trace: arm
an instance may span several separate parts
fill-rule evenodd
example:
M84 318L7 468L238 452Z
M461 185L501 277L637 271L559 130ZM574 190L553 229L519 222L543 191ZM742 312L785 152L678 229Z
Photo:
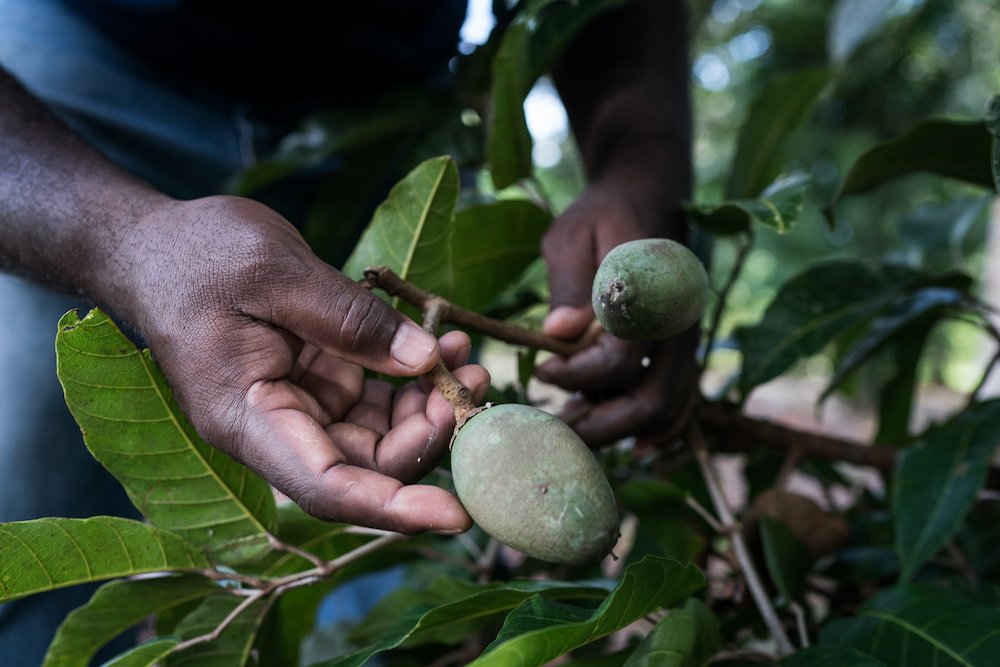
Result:
M691 128L688 87L687 15L683 0L634 0L623 7L599 16L579 35L554 71L555 81L568 112L590 183L582 194L553 225L542 245L549 266L553 308L544 324L547 333L571 339L583 332L593 317L590 301L591 282L601 259L618 243L644 237L667 237L685 241L686 229L679 205L690 193L692 175L690 156ZM625 436L655 433L668 425L693 390L696 330L654 345L627 343L605 334L593 347L568 359L554 358L539 369L540 378L586 394L571 411L586 415L573 425L588 442L599 445ZM641 361L650 357L648 369Z
M144 337L168 378L184 410L205 439L247 465L316 516L402 531L460 532L472 523L455 497L440 488L401 483L422 478L445 451L455 421L449 404L424 384L413 383L399 390L364 377L363 368L397 376L416 376L428 371L442 356L451 366L462 366L470 344L459 335L437 340L369 292L318 259L293 227L273 211L251 200L219 196L190 201L173 200L120 170L69 132L15 81L0 70L0 262L3 268L88 297L125 320ZM455 372L474 392L484 392L489 379L479 367L465 366Z

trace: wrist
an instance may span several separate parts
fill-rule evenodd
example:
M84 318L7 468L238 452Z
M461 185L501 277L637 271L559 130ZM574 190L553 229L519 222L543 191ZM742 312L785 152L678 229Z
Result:
M653 235L662 235L677 231L681 224L680 204L690 196L692 182L689 127L686 117L671 118L666 104L651 98L651 92L630 87L621 91L603 102L588 127L581 148L590 180L595 186L612 191L632 207L639 223Z

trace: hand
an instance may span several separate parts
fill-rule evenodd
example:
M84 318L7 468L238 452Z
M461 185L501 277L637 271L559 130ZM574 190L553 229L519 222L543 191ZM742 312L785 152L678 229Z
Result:
M141 330L190 419L206 440L250 467L316 517L409 533L427 530L452 534L469 529L472 522L454 495L436 486L408 485L429 472L446 451L455 424L451 405L424 380L397 387L365 376L364 368L395 376L420 376L442 358L480 401L490 379L478 366L463 366L472 344L463 333L450 334L437 341L399 312L316 257L293 227L272 210L246 199L215 197L189 202L170 202L156 208L139 222L125 252L144 256L129 273L129 300L124 313Z
M563 414L583 439L593 447L625 437L654 435L670 426L686 410L687 402L696 396L695 350L698 342L698 328L694 327L680 336L654 343L627 342L605 333L591 346L567 358L553 357L537 369L537 378L580 393L570 401ZM614 185L593 184L553 224L543 241L542 250L548 264L552 308L543 325L545 333L564 339L574 339L583 334L594 318L591 300L593 277L602 258L615 246L633 239L666 236L665 223L637 207L628 205L629 199Z

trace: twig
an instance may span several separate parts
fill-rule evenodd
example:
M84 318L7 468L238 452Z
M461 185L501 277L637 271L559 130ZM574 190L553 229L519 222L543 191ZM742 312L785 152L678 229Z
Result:
M784 489L787 485L791 476L796 470L802 458L802 452L798 446L794 446L788 450L774 484L774 488Z
M379 537L396 534L391 531L361 526L348 526L343 529L342 534L349 534Z
M428 302L437 302L440 309L439 324L450 323L471 329L505 342L553 352L565 356L569 356L591 345L603 330L595 323L576 341L561 340L532 329L515 325L479 314L456 305L435 294L425 291L399 276L386 266L366 268L363 285L368 289L378 288L390 295L398 297L425 313Z
M483 556L483 551L469 535L468 533L461 533L456 536L459 542L467 551L472 558L474 560L478 562Z
M235 607L212 631L178 643L170 649L170 653L178 653L194 646L214 641L218 639L222 634L245 610L271 593L271 589L260 589L253 594L248 596Z
M271 580L263 580L244 577L237 577L211 569L202 573L213 579L229 579L240 580L253 586L255 590L248 591L245 597L212 631L181 642L171 648L170 653L178 653L197 645L217 640L222 634L241 614L258 601L269 598L269 605L277 597L294 588L313 584L329 576L337 570L365 556L375 550L391 542L404 538L403 534L389 533L377 538L330 561L326 561L316 558L317 566L312 569ZM312 561L298 548L282 543L274 537L274 542L281 544L283 549Z
M260 588L267 585L267 580L240 574L236 572L224 572L214 569L210 569L197 570L196 573L209 579L216 581L234 581L253 588Z
M292 554L308 561L316 567L321 567L324 563L323 559L312 553L290 544L284 543L272 534L268 534L268 541L272 548Z
M716 654L710 659L710 664L740 660L763 663L774 664L778 662L772 655L755 649L737 649L739 650L723 651Z
M693 510L704 520L705 520L714 531L720 534L726 534L726 528L719 523L718 519L713 515L692 496L688 495L685 498L685 503Z
M954 539L947 541L945 546L948 553L952 560L954 565L969 582L973 583L977 583L977 576L975 570Z
M963 409L967 410L978 401L981 393L992 373L994 369L1000 361L1000 340L997 341L998 347L986 366L980 379L976 386L970 393Z
M804 649L809 647L811 643L809 639L805 611L798 602L793 601L789 603L789 607L795 617L799 638L800 647Z
M730 536L737 561L744 579L758 609L776 644L780 656L792 653L794 649L774 608L753 563L751 555L727 500L722 492L702 434L695 424L689 431L689 440L716 511L722 525Z
M753 244L754 237L752 230L748 230L742 237L741 245L727 280L722 289L718 294L708 332L706 337L704 357L699 370L699 383L707 368L712 350L713 350L727 300L728 295L741 273Z
M496 538L491 537L486 547L481 556L477 561L478 579L479 583L484 583L488 582L492 571L499 553L500 543Z
M388 533L348 552L330 561L327 561L322 569L321 575L326 576L347 565L386 545L406 538L405 535L398 533Z

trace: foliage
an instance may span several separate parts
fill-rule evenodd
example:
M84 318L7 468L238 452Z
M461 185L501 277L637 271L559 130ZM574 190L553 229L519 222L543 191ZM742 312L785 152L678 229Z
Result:
M961 383L962 399L935 419L920 412L929 385L969 367L965 342L1000 344L980 278L984 216L1000 185L1000 100L995 61L980 62L982 52L999 57L991 29L1000 11L978 2L847 0L812 3L692 2L699 186L685 208L692 226L710 243L717 302L704 322L701 361L719 388L691 415L683 445L650 453L629 440L598 454L624 511L618 558L593 567L555 567L502 550L477 528L463 538L383 535L311 519L294 505L275 501L265 482L200 439L181 412L149 351L138 349L101 311L63 316L56 339L59 377L90 452L118 478L145 519L44 519L0 525L0 602L84 582L105 581L88 603L65 618L44 665L84 665L110 639L155 615L156 636L108 664L295 664L323 596L363 574L405 565L409 578L344 636L338 653L316 665L423 664L539 665L564 655L568 665L736 665L741 655L789 665L988 665L998 650L1000 567L996 513L999 402L986 399L978 380L995 363L983 358ZM311 200L306 233L316 250L356 278L377 263L471 311L528 323L546 296L537 258L540 236L560 205L539 194L573 187L559 175L573 165L535 166L521 103L578 29L621 2L538 0L522 10L494 2L500 20L489 41L459 61L456 94L408 92L384 101L362 119L330 113L308 118L272 160L239 177L233 191L254 195L337 154L352 167L319 187ZM787 379L806 377L819 359L817 402L846 396L873 425L864 443L761 421L749 411L755 396ZM807 522L788 504L763 508L760 498L794 478L825 503ZM347 258L330 221L356 221L386 181L398 180ZM726 473L747 487L747 499L733 509L722 495L708 449L737 450L741 465ZM495 395L528 401L535 350L516 349L508 386L496 386ZM823 541L831 521L848 526L844 542Z

